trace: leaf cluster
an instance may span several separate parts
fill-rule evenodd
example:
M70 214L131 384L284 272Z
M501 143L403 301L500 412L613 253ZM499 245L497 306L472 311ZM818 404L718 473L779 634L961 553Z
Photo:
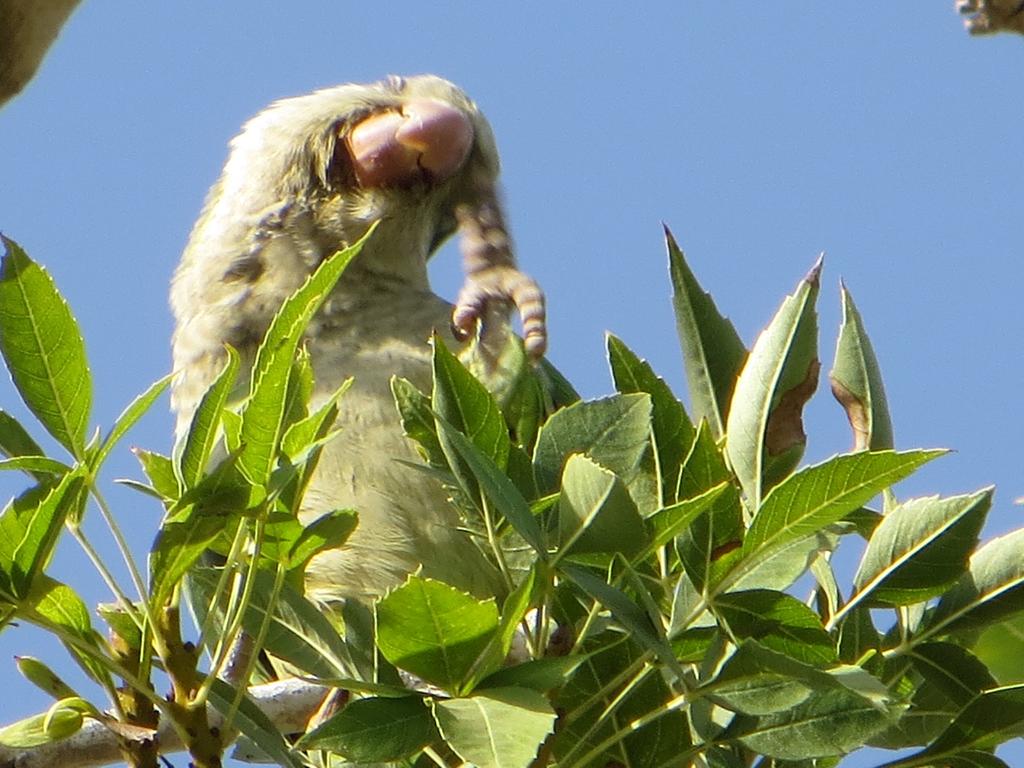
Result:
M0 617L32 622L60 637L82 669L110 693L113 715L86 701L39 660L22 658L18 668L56 700L49 713L0 729L0 742L26 748L72 735L86 719L142 729L165 717L179 724L195 763L212 765L225 744L200 740L208 707L218 709L243 735L242 752L286 765L364 763L511 766L829 766L865 745L912 750L886 766L1005 766L992 750L1024 732L1024 687L1018 666L1024 615L1024 530L978 546L978 536L993 500L991 487L960 496L899 499L892 487L943 450L896 451L881 375L861 318L847 290L829 384L851 423L855 448L813 466L800 466L806 441L801 412L817 388L819 261L784 302L749 350L696 279L671 235L666 233L673 297L691 407L688 411L663 379L614 335L606 341L614 394L582 402L553 368L529 366L518 343L510 342L495 375L477 364L472 347L458 356L434 339L432 391L393 379L397 415L437 481L445 485L502 586L486 600L416 574L369 606L352 600L332 616L304 597L302 573L311 556L342 544L358 522L358 511L336 510L304 528L295 517L321 449L335 432L338 397L310 410L312 376L302 332L358 247L329 259L278 315L240 385L243 363L231 349L173 456L139 452L148 483L132 483L167 510L133 597L112 582L116 603L99 611L109 629L101 636L81 598L45 574L56 540L65 532L89 546L78 525L91 497L116 532L94 478L112 447L168 384L161 380L125 410L106 436L87 439L89 378L83 344L73 318L46 273L9 240L0 283L0 347L26 404L70 457L50 458L12 416L0 413L0 468L24 472L33 484L0 514ZM251 682L288 672L346 693L332 715L326 707L297 741L286 737L243 695ZM185 642L177 611L186 587L197 616L196 640ZM832 561L841 545L860 555L852 581L845 586ZM154 670L172 682L171 700L152 694Z

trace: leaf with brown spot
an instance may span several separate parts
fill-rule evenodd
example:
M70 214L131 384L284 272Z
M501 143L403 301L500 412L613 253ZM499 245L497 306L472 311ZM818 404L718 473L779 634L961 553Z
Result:
M833 394L846 412L854 437L854 450L885 450L894 448L892 425L878 362L859 313L848 290L841 283L841 295L843 314L833 367L829 377Z

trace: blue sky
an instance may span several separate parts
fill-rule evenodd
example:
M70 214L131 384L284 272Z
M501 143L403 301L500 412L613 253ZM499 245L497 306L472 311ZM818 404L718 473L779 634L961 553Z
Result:
M551 318L551 358L588 397L610 392L602 335L612 330L683 393L682 371L670 305L661 221L672 227L694 270L749 343L820 253L826 251L821 314L823 368L830 365L839 318L837 281L843 276L862 312L883 368L899 447L949 446L957 450L902 485L900 495L964 493L992 483L999 487L987 537L1022 525L1019 447L1024 436L1024 361L1018 349L1024 326L1020 303L1024 168L1019 147L1024 105L1011 74L1024 71L1024 41L1016 37L969 39L948 2L887 4L878 11L856 3L474 3L206 2L182 0L172 4L86 3L75 15L28 90L0 111L0 229L50 269L84 329L96 384L95 421L108 425L126 403L169 369L168 282L193 221L226 156L226 143L247 118L274 99L342 82L432 71L455 81L476 99L494 126L502 156L508 211L521 263L546 288ZM807 410L808 460L818 460L851 446L845 418L824 384ZM111 499L140 554L146 551L160 512L138 495L111 490ZM39 710L46 701L0 661L0 722ZM53 570L94 602L108 598L80 554L65 545ZM172 422L163 405L131 437L132 444L167 452ZM0 634L0 660L20 650L59 659L60 652L24 629ZM458 257L448 248L434 260L436 289L451 298L460 282ZM108 477L139 475L126 448L110 466ZM0 382L0 407L22 414L7 378ZM1003 753L1010 762L1024 761L1019 741ZM4 499L19 487L13 478L0 477ZM880 761L853 757L844 766L868 766Z

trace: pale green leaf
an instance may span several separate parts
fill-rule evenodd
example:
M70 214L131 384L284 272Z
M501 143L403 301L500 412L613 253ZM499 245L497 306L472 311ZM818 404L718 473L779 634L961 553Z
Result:
M65 707L58 704L46 713L32 716L0 728L0 745L17 749L29 749L52 743L68 737L80 730L84 720L82 712L76 707Z
M843 314L832 371L829 376L833 394L845 410L853 431L855 449L885 450L894 448L892 425L879 365L859 313L846 286L841 285Z
M854 579L857 594L851 597L851 602L866 599L873 603L904 605L924 601L944 591L964 572L991 503L992 488L971 495L946 498L930 497L906 501L887 512L870 539Z
M1024 610L1024 547L1024 529L1019 529L988 542L974 553L970 560L968 570L949 591L942 596L926 627L928 635L972 629L980 629Z
M566 461L573 454L585 454L605 468L615 473L628 485L637 473L642 456L648 447L651 427L651 399L645 392L576 403L553 414L540 430L534 454L534 465L538 484L542 493L555 491Z
M609 553L620 552L628 557L637 553L643 548L647 540L644 522L621 480L585 455L573 454L566 463L561 485L561 492L558 503L558 519L561 554Z
M748 353L731 322L719 313L710 295L702 290L671 233L666 227L665 232L673 294L673 304L678 334L683 354L689 392L695 420L704 420L708 423L712 438L719 441L725 434L725 427L736 381Z
M652 404L652 429L656 449L658 473L661 483L663 504L675 501L681 466L684 458L691 449L695 435L695 429L684 409L663 379L657 376L647 361L640 359L618 338L611 334L607 336L608 356L616 389L623 394L644 392L650 395Z
M776 470L772 465L780 461L795 465L806 441L802 425L802 407L813 392L817 382L817 321L814 305L819 291L820 259L791 296L787 297L773 319L756 341L735 385L726 426L726 454L751 508L758 509L769 483L769 474L784 476L789 468Z
M889 451L856 453L833 457L820 464L803 469L774 488L757 511L743 544L744 557L754 556L810 534L842 518L894 483L906 477L926 462L944 453L940 450L921 450L898 453Z
M463 760L480 768L527 768L536 756L541 744L554 727L555 714L546 698L535 691L524 688L492 688L469 697L432 701L435 718L445 740Z

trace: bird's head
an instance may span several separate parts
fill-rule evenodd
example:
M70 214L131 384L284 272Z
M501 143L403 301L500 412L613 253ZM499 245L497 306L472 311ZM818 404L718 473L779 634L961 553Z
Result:
M348 268L331 301L335 307L355 307L393 292L429 292L426 261L445 239L461 229L467 281L453 323L467 335L491 305L506 314L510 302L520 308L531 354L543 349L543 303L538 287L516 269L496 190L499 162L492 130L479 109L460 88L437 76L422 75L408 78L394 77L367 85L347 84L277 101L248 121L230 144L230 156L193 229L172 285L171 302L177 322L174 340L175 367L182 370L202 364L213 371L227 342L240 350L255 347L280 305L326 257L360 239L375 222L380 223L372 238ZM196 391L203 377L193 376ZM540 332L531 333L527 318Z
M225 269L244 273L263 242L279 232L312 240L320 252L307 254L307 260L317 260L360 238L374 221L382 222L377 238L392 251L400 244L406 258L412 248L425 258L456 230L455 207L492 194L500 166L491 127L474 103L454 84L433 75L406 78L394 77L372 84L348 84L278 101L251 119L232 141L230 157L193 234L193 240L220 239L216 250L233 260ZM387 232L391 225L402 232Z

